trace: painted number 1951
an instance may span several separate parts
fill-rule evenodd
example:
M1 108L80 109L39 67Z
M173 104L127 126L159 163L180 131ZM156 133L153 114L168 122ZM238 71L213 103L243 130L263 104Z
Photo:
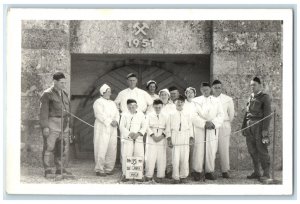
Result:
M141 47L145 48L151 46L149 47L154 47L154 41L152 38L151 40L147 39L141 39L143 40L136 39L132 39L134 40L128 40L127 42L129 47Z

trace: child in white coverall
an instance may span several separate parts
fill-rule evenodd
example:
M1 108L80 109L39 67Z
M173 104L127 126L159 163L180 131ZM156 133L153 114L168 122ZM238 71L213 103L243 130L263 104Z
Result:
M155 163L157 166L157 179L156 181L160 183L165 176L166 164L166 136L165 132L168 118L167 116L161 113L162 108L164 103L159 99L155 99L153 103L154 112L149 113L147 116L147 140L145 158L146 181L152 179L154 173Z
M141 111L137 111L137 104L136 100L132 99L128 99L127 104L128 112L124 112L122 115L120 122L120 129L122 140L123 145L122 158L122 172L123 174L122 181L126 181L125 174L126 176L126 161L127 157L142 157L144 160L144 150L143 137L145 134L147 127L145 116Z
M167 131L166 131L168 142L168 146L172 148L172 158L173 172L172 176L174 184L182 183L186 183L186 179L189 173L189 146L194 143L192 123L190 114L183 111L183 107L185 102L185 99L181 94L175 102L176 107L176 111L170 115L169 120L167 126Z

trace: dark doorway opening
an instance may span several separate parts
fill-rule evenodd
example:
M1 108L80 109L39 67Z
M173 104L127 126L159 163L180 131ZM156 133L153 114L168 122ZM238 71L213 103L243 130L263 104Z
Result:
M169 54L163 55L122 55L88 54L71 54L71 96L72 112L77 116L89 123L93 125L95 119L93 109L93 103L99 96L99 89L102 84L106 83L112 87L112 94L111 99L114 100L119 92L127 87L126 75L132 72L138 75L138 88L146 89L146 84L150 79L155 80L158 84L158 90L172 86L176 86L183 95L185 87L192 86L197 89L197 95L201 94L199 89L201 82L210 80L210 55L173 55ZM76 137L76 153L78 157L93 158L93 139L94 129L76 119L74 119L74 125L73 129Z

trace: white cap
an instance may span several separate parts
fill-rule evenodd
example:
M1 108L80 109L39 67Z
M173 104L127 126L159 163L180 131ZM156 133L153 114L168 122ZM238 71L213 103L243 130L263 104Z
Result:
M186 87L185 94L189 91L192 90L196 96L196 89L192 87L188 87L187 89Z
M100 88L100 94L103 95L107 90L107 89L111 88L106 84L103 84Z
M159 91L158 95L160 95L161 92L166 92L170 98L170 93L168 89L163 89Z

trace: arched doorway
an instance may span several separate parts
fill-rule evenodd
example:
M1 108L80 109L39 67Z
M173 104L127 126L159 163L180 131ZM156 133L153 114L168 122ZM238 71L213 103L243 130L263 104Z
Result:
M112 87L112 94L111 99L114 100L119 92L127 87L126 75L132 72L138 76L138 87L145 90L147 81L154 80L158 83L159 90L165 88L172 86L176 86L183 95L184 89L188 86L192 86L196 88L199 96L199 89L201 82L210 80L210 55L109 55L87 54L72 54L71 59L71 95L72 113L93 125L95 119L93 109L93 103L99 96L99 89L102 84L106 83ZM74 118L73 128L76 138L76 151L78 158L93 158L93 128Z
M120 91L127 88L126 75L130 73L135 73L138 77L138 87L145 89L147 81L151 80L155 80L160 88L166 88L172 86L176 86L182 92L187 86L186 81L172 73L168 71L156 66L136 64L131 65L122 67L114 69L104 74L97 79L93 85L89 89L88 97L82 99L77 109L76 114L79 117L91 124L93 124L95 120L93 109L93 104L96 99L99 98L99 89L101 85L105 83L109 85L112 89L112 94L111 99L114 100L117 96ZM93 128L75 119L73 128L76 136L77 141L77 150L79 154L84 153L93 152Z

